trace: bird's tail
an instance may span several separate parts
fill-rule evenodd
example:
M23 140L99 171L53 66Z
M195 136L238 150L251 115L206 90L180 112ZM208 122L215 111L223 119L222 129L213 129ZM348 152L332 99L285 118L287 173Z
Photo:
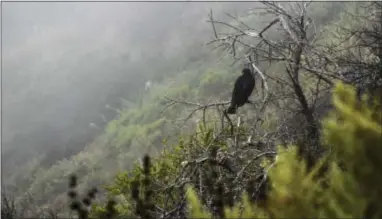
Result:
M236 112L236 107L230 106L229 106L226 112L228 113L226 114L235 114Z

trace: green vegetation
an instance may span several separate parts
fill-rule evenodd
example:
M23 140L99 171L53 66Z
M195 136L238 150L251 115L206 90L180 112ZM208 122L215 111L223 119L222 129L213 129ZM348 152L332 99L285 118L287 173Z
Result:
M381 153L382 139L382 113L379 109L382 105L376 103L374 109L370 108L365 101L357 103L354 90L350 87L339 84L334 93L334 100L335 110L324 122L324 143L331 149L331 153L321 160L312 171L306 171L306 160L301 160L297 153L296 147L293 146L287 149L279 148L277 160L269 172L272 187L266 207L260 208L250 203L247 194L242 202L238 202L234 208L225 208L225 218L283 218L287 217L300 218L359 218L363 217L372 218L380 218L382 213L378 206L382 202L380 184L382 180L381 161L377 155ZM209 214L204 211L193 189L189 187L188 200L193 210L190 214L190 218L200 218ZM325 165L327 170L317 178L317 174Z
M377 41L360 42L360 36L348 37L353 29L358 30L367 19L362 16L370 12L365 5L357 18L350 15L361 3L322 3L309 8L310 18L316 22L314 27L307 28L307 39L319 27L320 32L306 44L300 53L296 52L299 45L286 32L274 28L264 37L278 47L272 50L259 43L262 39L246 37L241 42L249 42L259 47L257 67L264 70L267 80L269 99L264 99L263 94L267 93L263 81L257 76L257 87L252 98L256 106L246 105L228 122L222 112L231 95L231 89L241 67L242 60L236 60L248 53L249 45L238 45L235 51L235 63L231 65L233 56L223 56L221 51L212 54L209 47L196 47L196 43L189 42L167 62L159 62L153 54L149 59L158 72L154 73L152 68L145 66L142 71L150 72L138 80L156 77L153 86L147 91L133 91L127 98L131 103L120 111L117 116L106 125L99 136L78 153L47 167L38 166L44 156L38 157L29 162L29 169L19 170L28 193L39 207L55 208L61 217L72 217L67 204L67 180L74 173L78 178L70 178L69 197L73 199L70 206L82 218L110 218L114 217L169 218L302 218L354 218L359 217L380 218L382 214L378 207L382 196L382 191L378 186L382 180L381 162L379 156L382 143L382 115L380 101L370 101L381 94L368 95L361 99L357 98L355 87L372 87L369 81L378 82L377 71L382 57L378 58L373 48L378 47ZM227 23L241 29L251 31L263 29L274 17L271 13L261 17L261 22L255 22L259 15L244 13L237 19L251 25L251 29L235 19ZM29 211L25 214L19 213L4 196L2 215L10 219L27 215L48 215L44 210ZM361 82L345 79L336 72L350 67L358 70L365 68L362 72L366 79ZM243 34L223 25L216 28L219 36ZM237 40L233 38L221 43L224 52L233 53L232 42ZM297 55L302 59L297 70L293 70L294 59ZM201 38L210 36L212 27L208 26L209 34L199 29ZM81 204L77 199L85 190L89 190ZM298 16L290 12L298 9L284 6L297 21ZM295 22L290 28L299 33L298 24L304 22ZM21 203L26 196L18 196L15 203ZM23 176L27 172L33 172L33 177ZM316 140L313 136L315 129L319 134ZM98 187L97 198L94 191L92 187ZM331 102L334 106L325 106L326 102ZM270 11L275 5L266 5ZM344 85L341 80L355 86ZM175 52L169 47L167 53ZM83 209L91 206L90 212ZM305 100L307 108L302 107Z
M382 138L382 120L381 103L376 100L371 107L365 98L362 102L358 102L353 88L339 83L334 92L334 102L335 108L329 117L323 120L323 142L331 151L314 166L311 170L307 170L306 160L300 158L296 146L279 147L275 163L267 159L258 164L268 169L270 191L266 200L265 204L254 201L248 195L250 190L245 190L241 199L237 199L233 206L229 206L228 194L234 190L241 189L237 186L225 187L219 197L224 199L222 207L226 218L262 218L285 217L304 218L309 217L332 218L358 218L366 216L370 218L379 218L382 212L377 207L381 200L379 185L382 179L381 162L377 155L381 152ZM172 202L178 204L182 194L179 188L184 189L187 199L190 218L211 218L211 212L205 210L202 204L205 197L200 197L198 191L198 182L185 180L182 184L176 182L188 164L181 165L183 161L190 159L191 154L197 154L201 152L198 146L207 147L212 144L220 148L224 151L225 145L217 142L213 143L212 132L208 130L201 139L190 140L185 148L185 141L181 141L171 152L166 151L153 162L150 172L149 177L159 184L168 185L164 190L156 190L152 195L152 200L158 208L166 209L165 198L170 193L175 198ZM138 164L128 173L122 173L117 176L114 183L107 188L111 197L122 196L124 201L116 205L118 215L127 217L135 215L136 203L132 192L135 182L146 178L143 169ZM229 179L229 175L221 175L215 172L217 181L209 182L215 186ZM105 208L97 205L93 207L95 216L107 212ZM246 174L256 174L248 169ZM201 160L193 162L201 164L205 160ZM145 189L144 184L140 189ZM155 185L150 188L155 190ZM177 207L172 205L170 209Z

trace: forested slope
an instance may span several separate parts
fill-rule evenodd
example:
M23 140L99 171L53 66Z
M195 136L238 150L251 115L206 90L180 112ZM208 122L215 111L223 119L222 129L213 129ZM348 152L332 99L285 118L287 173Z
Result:
M242 23L221 15L223 11L229 11L229 6L214 10L209 19L214 25L205 22L208 18L209 8L200 13L202 19L185 24L188 29L180 35L176 25L163 36L179 42L178 46L164 44L153 54L150 49L158 42L154 39L136 59L139 67L134 77L143 76L131 84L143 84L147 79L154 82L150 89L132 89L138 91L125 97L133 103L124 107L91 144L70 158L64 158L51 166L41 167L37 157L28 166L35 164L35 173L26 188L39 206L50 201L50 207L60 210L67 206L67 181L72 172L78 176L78 189L82 190L108 182L118 173L114 183L108 186L108 194L119 198L118 213L127 217L141 213L134 212L137 197L130 197L129 191L134 188L134 181L144 176L136 162L145 152L157 158L152 161L152 189L158 192L154 195L157 210L149 209L155 216L161 214L171 218L173 212L180 214L181 191L176 190L187 183L194 186L202 202L213 209L208 203L215 200L211 182L207 182L209 168L208 163L210 159L223 166L216 169L219 180L227 187L234 182L234 202L238 201L246 183L250 184L258 176L262 176L263 169L257 160L266 155L274 159L276 144L297 144L301 150L299 155L308 160L308 169L322 156L316 134L320 132L318 121L329 108L319 102L330 97L330 92L336 82L343 81L358 86L368 80L353 81L339 72L347 69L350 63L344 63L342 50L351 51L346 45L357 45L352 39L342 44L341 38L347 38L347 31L358 28L362 19L351 20L348 15L358 9L361 3L311 3L306 11L303 4L284 5L285 9L281 10L277 4L265 3L266 13L249 13L246 6L238 7ZM247 105L240 110L239 115L231 117L233 124L223 120L222 111L230 97L233 83L243 65L247 53L256 60L253 67L259 67L268 80L264 81L257 73L257 87L252 98L256 106ZM258 38L253 33L262 29L278 17L279 27L271 28ZM367 63L370 68L379 63L373 61L377 53L370 57L362 56L359 64ZM305 48L298 54L298 41L307 40ZM362 75L366 78L378 71L377 67ZM366 55L376 44L370 43L364 51ZM105 209L95 207L93 214L101 214ZM184 39L194 31L192 39L187 43ZM293 33L305 33L298 40ZM220 45L220 50L210 51L216 45ZM215 41L209 46L203 45L210 40ZM130 56L118 56L121 62L126 58ZM309 23L313 23L314 28L305 28ZM371 12L367 8L357 14ZM230 125L234 125L234 134L230 130ZM201 216L199 212L194 212L192 216ZM237 40L241 45L232 47ZM288 180L281 176L275 180ZM297 53L299 57L296 71L296 62ZM299 16L307 16L301 22ZM375 82L379 82L380 78L375 77ZM310 148L302 145L313 144ZM289 26L282 21L287 19ZM314 122L316 129L311 128ZM297 10L305 11L299 14Z
M108 122L118 117L121 110L130 110L131 120L129 124L136 125L144 130L152 123L154 129L161 105L158 100L170 91L175 94L193 77L183 77L187 74L194 74L193 82L197 85L200 75L208 71L205 65L215 59L209 48L205 46L206 40L210 38L210 25L206 22L210 8L217 10L228 9L238 11L248 8L250 4L240 4L233 7L231 3L221 4L208 3L193 4L185 3L161 4L139 3L123 4L119 3L90 5L86 4L54 3L45 5L46 9L42 12L37 3L18 4L4 5L4 35L3 70L4 91L3 100L3 168L4 184L8 191L17 194L31 193L51 197L50 190L58 187L39 183L56 177L49 174L62 175L62 169L69 171L77 166L74 155L85 157L79 153L94 141L98 152L94 152L94 162L98 165L107 165L108 157L118 153L113 148L107 149L111 131L103 134ZM129 144L141 131L136 131L118 142L118 147ZM145 83L149 79L152 83L152 89L145 92ZM104 164L96 157L100 151L103 158ZM110 164L114 172L110 175L116 174L114 164ZM39 203L47 201L36 197ZM152 144L152 139L148 138L148 146ZM91 127L92 122L99 128ZM64 191L65 185L60 191Z

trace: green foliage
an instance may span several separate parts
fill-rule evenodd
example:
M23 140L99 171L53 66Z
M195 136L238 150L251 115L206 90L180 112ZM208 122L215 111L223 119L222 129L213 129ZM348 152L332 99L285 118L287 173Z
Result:
M246 196L244 196L244 211L239 211L239 203L232 209L225 208L229 218L309 218L313 217L322 218L359 218L363 217L378 218L382 217L382 212L378 206L382 201L382 190L380 186L382 179L382 165L380 157L382 150L382 113L380 109L380 103L374 102L373 106L368 105L365 97L360 101L356 99L355 91L350 87L339 83L334 91L334 100L335 110L328 118L323 121L323 141L331 150L311 171L307 172L306 163L299 158L297 147L293 146L286 149L279 146L277 159L273 166L268 166L268 172L271 183L271 189L267 203L264 207L260 208L246 202ZM203 209L192 188L189 188L187 195L191 210L189 216L193 218L212 218L207 211Z
M135 163L131 171L121 173L116 176L113 184L105 187L107 190L110 196L116 196L121 197L124 201L119 203L116 208L119 215L129 216L133 216L134 210L133 201L130 196L130 192L134 181L142 179L143 175L141 166L139 163ZM161 156L154 160L152 164L151 177L156 179L156 181L160 182L166 185L171 185L173 180L175 179L180 167L184 157L184 146L182 141L180 141L179 145L175 147L171 150L165 148L161 154ZM160 194L154 194L154 202L161 206L164 202L163 197L163 193L169 192L173 192L171 186L168 191L161 191ZM93 214L98 215L105 211L105 206L95 205L93 209Z
M187 187L187 196L188 202L190 205L189 210L191 215L195 218L211 218L211 214L203 209L203 207L200 201L197 196L197 195L191 187Z
M209 100L228 99L234 79L240 74L237 66L229 66L230 58L224 59L217 64L218 60L212 56L207 48L192 47L192 54L188 54L190 47L184 46L184 54L176 49L176 57L169 58L170 66L167 62L145 57L144 61L136 62L136 66L146 66L138 72L134 69L130 70L129 78L138 77L143 81L149 78L157 81L146 94L137 90L138 85L131 86L123 96L128 99L134 98L143 99L142 104L124 109L117 119L110 121L101 138L106 140L88 145L86 149L70 159L61 161L49 168L37 170L29 191L36 197L47 200L51 197L62 193L66 177L71 173L75 172L81 176L82 188L95 181L104 183L120 171L112 185L106 187L110 196L117 196L120 200L116 208L119 215L128 216L134 216L134 200L130 198L131 185L134 180L142 179L142 171L140 165L133 162L145 152L152 148L160 148L162 144L158 139L164 138L169 126L165 123L170 119L186 117L188 112L182 107L172 107L160 114L164 106L159 100L166 96L176 99L191 100L205 102ZM296 208L300 216L307 216L318 215L323 217L348 216L355 204L359 204L359 212L349 215L354 216L362 215L363 198L355 199L354 203L349 201L344 195L344 191L353 191L363 197L357 189L361 177L370 177L371 173L357 170L357 177L350 175L344 178L345 174L335 161L338 159L345 160L358 154L349 151L344 154L341 150L352 150L334 146L341 143L330 140L327 144L332 146L333 152L327 159L331 161L329 174L326 178L330 179L331 186L328 190L323 191L321 184L313 179L312 173L306 173L304 161L297 159L296 149L287 150L281 149L277 164L268 172L272 179L281 179L273 182L278 189L272 191L270 203L274 206L285 206L268 209L264 209L254 206L244 194L242 203L237 203L233 209L226 209L226 216L233 218L241 212L243 217L255 216L260 218L282 216L296 216ZM173 185L182 169L183 161L193 160L207 154L211 145L218 146L220 150L224 152L229 148L225 140L214 140L216 134L211 129L200 126L195 133L189 136L185 134L174 147L165 147L160 156L153 160L151 173L156 182L168 186L165 190L157 191L153 199L160 208L165 206L164 194L172 194L176 199L166 207L170 210L179 198L179 192ZM279 126L279 121L275 114L272 108L264 118L263 129L272 130ZM317 210L302 203L313 201L326 205L331 202L331 210ZM331 10L333 3L323 7L314 7L316 15L323 19L327 19L326 11ZM263 27L257 15L251 14L242 17L242 21ZM99 215L107 212L107 204L95 205L92 214ZM210 213L193 209L191 215L210 217ZM178 132L170 132L169 142L173 141L178 139ZM364 152L364 159L355 164L364 167L363 161L371 152ZM118 59L118 66L124 64L126 59ZM197 200L195 194L191 201L195 207ZM339 208L337 204L345 202L344 209ZM238 134L247 133L241 126ZM279 73L278 66L274 65L274 72ZM109 77L117 81L124 81L119 77L115 78ZM367 186L375 186L376 179ZM337 199L332 199L332 194L338 194ZM146 50L152 51L151 44ZM245 211L240 209L244 203ZM141 72L150 72L146 76ZM352 182L346 179L356 178ZM290 203L299 203L293 207ZM264 21L268 20L264 17L260 18ZM306 81L311 87L313 83ZM350 144L357 142L353 139ZM358 153L363 149L356 149ZM118 71L125 72L124 68ZM127 168L132 171L126 172Z
M152 163L150 173L150 178L155 179L156 182L165 187L155 191L152 198L153 202L158 206L164 209L172 209L180 199L180 191L177 187L177 182L184 169L183 167L190 161L198 159L200 155L208 152L211 145L219 146L223 151L226 146L224 143L219 140L214 138L212 129L200 125L194 134L187 137L180 137L179 142L173 146L166 146L158 157L152 160ZM145 179L144 178L143 170L140 163L136 162L130 171L119 173L115 178L113 184L105 186L109 197L117 197L122 201L117 204L116 209L119 215L122 215L127 217L136 215L134 213L135 205L134 200L131 196L131 192L134 182ZM94 205L93 208L92 215L96 216L105 212L105 205ZM175 198L171 202L167 201L169 196ZM142 185L138 189L143 190Z

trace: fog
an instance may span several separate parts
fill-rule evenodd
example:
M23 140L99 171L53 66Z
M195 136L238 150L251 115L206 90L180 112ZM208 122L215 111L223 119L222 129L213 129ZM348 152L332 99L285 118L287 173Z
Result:
M71 2L4 2L2 10L2 56L2 143L5 175L16 165L21 165L34 156L54 152L46 165L51 165L53 160L69 156L78 152L100 134L108 121L116 117L115 109L121 108L121 98L135 103L139 98L139 92L145 89L146 81L161 80L161 76L153 70L163 62L165 66L180 51L192 43L204 44L208 39L198 39L198 33L206 30L207 25L201 27L193 25L196 20L201 21L206 20L210 8L227 7L233 3L151 3L115 2L111 3L99 2L85 3ZM247 8L243 3L236 8Z

